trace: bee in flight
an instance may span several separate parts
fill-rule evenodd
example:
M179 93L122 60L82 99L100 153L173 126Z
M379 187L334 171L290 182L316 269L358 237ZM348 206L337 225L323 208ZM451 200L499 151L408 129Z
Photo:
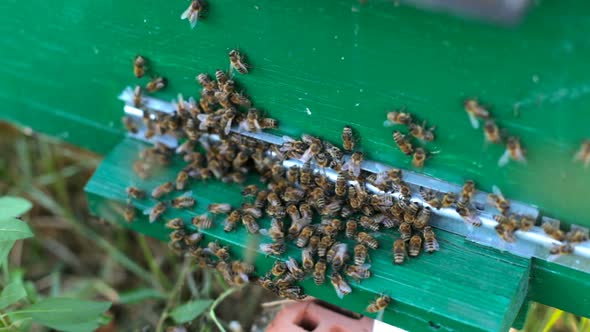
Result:
M202 3L198 0L193 0L186 10L180 16L181 20L188 19L192 29L193 27L193 30L197 23L199 16L203 9L203 7Z
M583 162L585 168L587 168L590 164L590 139L586 139L581 145L578 151L574 157L574 161L578 161Z
M469 98L464 103L464 108L468 115L471 124L474 129L479 129L479 123L478 118L484 119L488 119L490 116L489 111L479 104L479 102L475 99Z
M509 137L506 144L506 149L504 153L500 158L498 162L498 166L503 167L508 164L511 159L520 163L526 164L525 151L522 147L520 143L520 139L517 137Z

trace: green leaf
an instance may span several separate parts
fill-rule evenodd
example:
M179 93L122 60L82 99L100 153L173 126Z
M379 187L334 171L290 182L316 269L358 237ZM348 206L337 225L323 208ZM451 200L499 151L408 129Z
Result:
M191 301L177 307L169 313L172 318L173 318L176 323L180 324L192 321L201 314L210 306L213 301L211 300L197 300L195 301Z
M99 327L102 321L102 315L112 304L108 302L98 302L65 298L49 298L40 301L20 311L16 311L9 315L14 318L18 313L18 317L31 317L34 322L61 331L70 331L74 332L81 331L91 331Z
M28 238L34 236L30 229L28 225L24 222L18 219L14 218L5 218L0 220L0 241L16 240Z
M13 281L7 285L2 291L0 295L0 309L4 309L10 305L15 303L27 296L27 293L21 281Z
M147 299L162 299L166 297L160 292L154 289L150 288L140 288L126 292L119 295L119 304L126 304L135 303L143 301Z
M0 267L2 267L6 261L7 257L15 243L15 241L14 240L10 240L8 241L0 241Z
M31 202L19 197L15 197L8 196L0 198L0 219L4 219L10 217L17 217L28 211L32 206Z

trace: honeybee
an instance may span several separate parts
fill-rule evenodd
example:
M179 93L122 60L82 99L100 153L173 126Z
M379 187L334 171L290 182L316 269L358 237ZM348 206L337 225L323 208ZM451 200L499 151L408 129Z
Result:
M295 166L297 165L292 165L294 166L289 167L286 172L286 178L289 183L294 184L298 182L299 176L299 167Z
M187 19L189 22L192 29L196 26L198 19L200 14L203 9L203 7L202 3L198 0L193 0L186 10L181 14L180 19L182 20Z
M169 236L171 241L175 242L180 241L186 236L186 231L182 229L178 229L173 231L169 234Z
M404 212L404 222L411 224L413 224L416 218L421 207L419 203L413 201L408 204Z
M146 84L146 89L149 93L153 93L157 91L161 90L165 88L167 84L167 80L165 78L161 77L155 77Z
M304 299L308 296L307 295L303 293L303 289L299 286L295 285L291 285L283 288L279 288L278 295L281 297L287 298L291 300L299 301Z
M314 283L317 285L321 285L325 282L325 278L327 266L325 259L319 259L315 264L313 274L312 272Z
M519 138L514 136L508 138L506 145L506 149L504 153L500 158L498 162L498 166L502 167L506 165L511 160L517 161L517 162L525 164L526 163L525 152L526 152L521 146Z
M166 210L167 206L165 202L159 202L150 210L149 217L149 222L152 223L156 221Z
M488 195L488 199L502 214L506 214L507 212L510 208L510 204L508 200L504 198L499 188L495 186L493 186L493 193L492 193Z
M418 230L420 230L424 228L424 227L428 225L431 216L432 210L428 207L423 207L418 214L415 220L414 219L413 227Z
M227 247L221 247L217 241L213 241L215 242L210 242L207 244L207 248L205 250L209 252L215 256L222 261L226 261L228 260L230 255Z
M574 157L574 161L579 161L583 163L585 168L587 168L590 164L590 139L585 139L587 140L583 141L579 149L575 155Z
M422 246L422 238L418 235L414 235L409 239L408 250L409 256L414 257L418 256L420 253Z
M141 86L137 85L136 85L134 89L131 91L129 87L127 91L129 91L133 98L133 103L134 107L138 108L142 106L143 105L142 90ZM149 112L145 111L144 110L143 118L144 122L147 125L151 123L151 120L149 116Z
M557 220L548 220L543 222L541 226L545 233L554 239L558 241L564 241L566 237L564 232L560 229L560 222Z
M589 238L589 232L587 228L584 228L576 225L572 225L571 229L566 235L566 240L570 243L579 243L587 241Z
M177 174L176 181L176 189L179 190L183 190L186 186L188 182L189 176L187 171L183 170L182 170Z
M302 280L305 276L305 271L301 268L299 264L294 258L290 257L289 257L286 263L288 269L290 273L294 278L298 280Z
M441 209L442 203L437 194L434 190L426 188L421 186L419 189L419 193L426 203L427 203L432 207L437 209Z
M470 207L468 202L465 200L461 199L457 204L455 211L459 214L466 223L473 226L478 227L482 225L482 222L480 218L474 213Z
M308 272L312 271L314 268L314 263L313 256L311 248L306 248L301 251L302 257L302 265L304 270Z
M261 129L273 129L278 128L278 120L277 120L273 118L262 118L259 123Z
M519 230L523 231L527 231L531 230L534 226L535 224L535 220L531 217L526 215L521 217L519 224Z
M171 193L174 188L174 184L171 183L173 182L166 182L153 189L152 192L152 197L156 199L160 198L161 197L166 194Z
M173 218L175 219L171 219L166 223L166 227L172 229L179 229L184 228L184 220L181 219L183 218Z
M495 215L494 218L498 223L495 227L496 232L504 241L509 242L515 242L516 238L514 237L514 233L517 229L518 225L517 221L514 216L507 217L503 215Z
M204 237L203 233L195 232L185 237L184 240L185 244L191 246L195 246L199 244L202 240Z
M554 245L554 247L550 249L549 254L556 256L554 257L548 257L548 260L551 261L555 260L559 255L565 255L572 254L574 251L574 247L569 243L564 243L566 244L558 245Z
M369 304L365 310L366 311L370 313L374 313L385 310L388 305L389 305L391 301L390 297L386 295L383 295L379 297L374 301Z
M318 209L320 209L324 208L325 204L325 194L323 189L319 187L315 187L309 194L308 200L307 200L309 205L312 205Z
M354 140L352 128L349 126L345 126L342 131L342 137L343 147L345 151L349 151L349 152L353 150L355 146L355 142Z
M379 245L378 241L374 238L365 232L359 232L357 236L357 241L362 244L363 244L372 249L377 249Z
M247 66L244 61L242 56L238 51L234 49L229 52L229 57L230 63L232 68L239 72L241 74L247 74L248 72Z
M439 245L434 232L431 227L432 226L426 226L423 231L424 241L424 248L428 253L432 253L439 250Z
M346 222L345 231L345 236L348 238L352 239L356 237L357 230L358 226L358 222L356 220L352 219L351 219Z
M482 106L479 103L476 99L467 99L464 103L464 108L467 113L472 126L475 129L479 128L479 122L477 118L488 119L490 115L488 110L487 110Z
M493 144L498 144L502 142L502 140L499 129L495 122L492 120L487 120L484 126L484 135L486 142L495 143Z
M368 256L368 250L366 246L362 244L356 244L354 248L354 261L355 265L361 266L361 265L365 264L366 261Z
M253 216L249 214L243 214L242 217L242 222L246 228L248 232L252 234L256 234L259 232L260 228L258 224Z
M300 158L301 161L305 163L309 161L322 151L322 146L321 141L316 139L311 142L309 146L304 152Z
M402 222L404 223L401 223L398 230L399 230L401 239L405 241L408 241L412 235L412 226L411 224L407 222Z
M317 249L317 253L319 257L325 257L329 248L331 247L334 242L334 238L332 236L328 235L324 235L321 239L318 245Z
M313 226L309 225L304 227L303 228L297 238L297 239L296 243L297 247L302 248L306 246L309 242L309 240L314 233L315 229Z
M241 93L240 93L235 92L230 95L230 101L235 104L238 105L245 107L251 107L252 103L250 99ZM263 123L268 125L269 124L264 121L267 119L263 119Z
M361 279L366 279L370 277L371 277L370 265L368 264L365 264L361 265L347 265L344 270L344 273L348 276L358 281Z
M222 86L228 82L229 78L225 72L219 69L218 68L215 72L215 76L219 86L221 87Z
M171 200L171 205L175 208L179 208L177 209L184 208L189 208L195 205L196 204L196 200L192 197L190 196L190 192L175 198Z
M259 244L261 245L259 247L261 251L267 255L280 255L285 252L286 248L285 243L282 241L278 242L268 243Z
M361 216L359 221L359 225L364 228L375 232L379 230L379 224L375 222L375 220L366 216Z
M465 202L470 202L475 192L475 185L473 181L471 180L466 180L462 188L461 196L462 200L467 201Z
M208 209L209 212L215 214L226 214L230 212L232 208L230 204L226 203L211 203L213 204L209 204Z
M133 134L137 134L139 130L138 129L134 120L131 116L124 116L122 119L123 124L127 131Z
M450 207L456 202L457 196L454 192L448 192L443 195L443 196L441 204L441 207L446 208Z
M279 277L283 275L287 272L287 268L286 264L282 261L278 260L276 260L271 269L271 274L276 277Z
M321 241L321 237L318 235L314 235L310 238L309 242L308 247L311 248L313 254L317 253L317 250Z
M425 122L421 125L415 123L411 123L409 126L410 134L416 138L423 141L429 142L433 141L435 137L434 134L435 127L433 127L426 129L425 124Z
M323 142L324 149L328 154L334 161L339 162L343 157L343 153L340 148L328 142Z
M199 215L192 218L192 224L199 229L208 229L212 227L213 223L212 219L211 219L207 213L206 213Z
M346 195L347 189L348 188L346 176L344 172L339 172L336 179L335 186L335 191L336 195L340 197L344 197Z
M408 155L412 154L413 150L412 144L407 140L403 134L398 131L394 131L393 135L393 139L398 147L404 154Z
M210 91L214 90L217 88L216 83L212 81L208 74L204 73L200 73L196 78L197 82L204 88Z
M130 186L126 188L126 192L129 197L137 199L141 199L145 198L145 191L133 186Z
M138 78L140 78L144 76L145 72L145 68L146 62L145 58L139 55L135 55L137 56L134 59L133 65L133 69L134 75Z
M311 160L307 160L303 165L299 173L299 180L300 184L303 188L307 188L310 186L312 177Z
M348 259L347 244L343 243L334 243L328 251L326 255L327 262L331 262L333 270L339 270L344 264L347 259Z
M421 168L424 166L424 162L426 158L426 153L424 149L422 148L416 148L414 152L412 161L412 165L417 168Z
M133 222L133 221L135 217L135 208L129 199L126 204L123 212L123 216L126 221L130 223Z
M260 286L269 291L274 292L276 291L276 286L274 282L273 282L269 273L268 275L262 276L257 279L257 282Z
M338 297L342 299L344 296L352 292L351 288L341 275L337 272L333 272L330 279Z
M229 284L233 284L233 281L231 269L230 265L226 262L222 260L221 260L215 265L216 269L221 275L225 281Z
M361 166L361 164L363 160L363 153L358 151L355 151L351 156L349 160L343 165L342 170L346 171L347 170L350 175L357 178L360 176Z
M402 107L401 109L387 113L387 118L384 123L384 126L391 126L395 124L400 124L408 126L412 121L412 117L410 113L406 113L405 111L406 107Z

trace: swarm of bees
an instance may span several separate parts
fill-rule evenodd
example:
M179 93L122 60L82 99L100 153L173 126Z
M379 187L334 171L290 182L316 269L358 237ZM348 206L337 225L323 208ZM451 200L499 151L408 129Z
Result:
M180 254L189 254L201 266L217 269L228 283L239 285L252 281L282 297L297 300L305 298L306 294L298 282L311 276L316 285L324 284L327 277L338 296L342 297L352 292L348 279L358 282L371 277L370 252L385 244L380 240L380 232L393 228L399 235L392 244L391 259L395 266L423 252L432 253L440 249L434 230L429 224L433 209L454 207L464 220L475 227L481 224L470 202L476 190L473 181L466 182L461 193L441 193L425 188L419 188L426 205L411 200L411 187L403 181L401 169L390 169L373 175L362 171L363 153L357 150L359 139L350 125L342 129L342 148L309 134L304 134L298 139L283 137L283 144L271 144L240 134L278 127L278 122L252 106L252 101L236 90L237 83L225 72L217 70L213 79L205 72L195 78L201 87L200 100L178 96L175 113L166 114L145 108L139 99L135 105L143 110L148 135L170 134L183 143L175 150L159 143L139 153L139 158L133 165L134 171L141 180L150 177L157 168L171 165L174 154L181 156L185 165L175 177L151 189L149 196L158 202L149 211L150 223L163 219L168 208L191 209L197 204L189 189L192 182L214 179L227 183L243 184L248 174L258 174L261 185L246 185L242 191L243 201L239 207L224 203L209 203L206 212L187 221L178 218L163 220L170 231L170 248ZM243 226L247 232L262 237L261 252L277 259L271 270L265 273L256 272L250 263L232 259L231 249L208 239L205 230L221 226L226 233ZM489 198L508 222L498 220L504 234L531 227L535 222L522 217L513 228L513 215L507 215L510 204L499 192ZM411 115L401 112L388 115L388 121L407 126L412 136L427 142L434 139L433 130L414 124ZM403 151L413 154L421 166L427 157L424 148L414 148L405 135L396 131L393 138ZM129 187L125 219L131 222L135 214L131 199L144 199L149 195L137 187ZM368 313L383 311L392 300L388 295L382 295L366 307ZM240 53L232 51L229 56L232 67L240 73L248 73ZM300 248L301 257L283 257L288 248ZM326 173L327 168L338 173L336 180L332 182ZM259 222L266 217L271 219L269 228L262 228ZM377 187L382 193L368 192L366 184ZM294 166L287 167L282 163L288 159L298 161ZM184 192L179 196L163 200L176 192Z
M404 134L396 129L393 133L393 140L397 146L405 155L412 156L412 165L417 168L422 168L426 159L428 159L431 155L422 147L418 147L412 143L411 138L412 137L424 144L428 142L432 142L435 138L434 131L436 127L432 127L428 128L425 121L421 124L414 122L415 118L410 113L406 112L406 108L402 107L401 109L393 111L387 113L386 118L384 122L384 126L402 125L408 128L408 133Z

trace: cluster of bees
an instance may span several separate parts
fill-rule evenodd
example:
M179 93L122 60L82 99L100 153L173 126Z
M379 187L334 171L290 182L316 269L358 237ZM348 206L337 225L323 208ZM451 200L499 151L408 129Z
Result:
M494 144L503 144L504 142L503 135L496 123L491 116L491 113L475 99L470 98L464 101L464 108L474 129L479 129L479 119L482 119L486 121L483 128L484 136L486 142ZM506 140L506 149L504 153L499 159L498 164L501 167L505 166L511 160L526 164L525 152L527 151L522 148L519 137L513 136L509 136Z
M406 108L402 107L401 109L393 111L387 113L386 119L384 122L384 126L403 125L407 127L410 136L408 134L404 134L397 130L393 132L393 139L397 146L404 154L409 156L412 155L412 165L418 168L422 168L426 159L428 158L427 151L422 147L415 147L409 138L412 136L423 143L434 141L435 137L434 133L435 127L427 128L425 120L422 124L416 123L414 118L410 113L406 112Z
M411 194L409 186L402 181L400 169L393 169L377 174L361 173L362 152L354 150L358 142L350 125L342 129L342 148L306 133L298 140L285 137L282 145L270 144L232 132L231 128L252 132L277 127L277 120L262 116L249 99L236 91L233 77L218 69L213 80L207 73L196 76L201 89L199 100L178 98L175 112L171 114L152 112L144 106L140 88L134 90L134 105L144 110L144 121L147 128L146 138L163 134L172 135L184 141L175 151L162 144L157 144L141 152L133 167L139 178L147 178L159 167L168 167L174 154L180 154L186 164L175 179L151 189L151 197L160 201L149 211L149 222L158 222L167 208L192 208L196 202L188 192L168 201L161 198L186 190L190 182L214 178L227 183L244 183L247 174L257 173L264 186L248 185L242 191L244 201L239 208L226 203L210 204L207 213L194 217L190 223L178 218L165 221L170 233L170 245L174 250L190 254L203 266L216 268L229 283L238 284L249 281L253 277L254 269L250 264L231 259L230 250L213 241L201 247L204 236L200 230L216 226L211 214L224 214L223 229L227 232L234 231L241 223L249 233L268 237L270 242L261 244L259 249L267 255L280 256L285 253L289 242L300 248L301 258L291 257L284 261L278 258L272 269L255 279L262 286L285 298L301 299L306 296L298 282L309 276L320 286L328 277L339 297L352 292L347 277L359 281L370 277L369 253L380 245L376 235L383 229L397 228L401 236L394 242L392 262L401 265L407 257L417 257L423 249L430 253L439 249L434 230L428 225L431 214L431 209L409 200ZM235 50L229 53L231 67L241 74L248 72L240 54ZM366 307L368 312L382 311L392 300L388 295L382 295ZM128 187L127 192L129 199L144 199L148 194L135 187ZM129 200L124 217L131 222L135 218L133 206ZM260 229L259 220L265 216L272 218L269 229ZM368 182L387 194L374 194L365 189ZM333 183L325 173L327 167L339 173ZM298 166L285 167L282 163L287 159L300 161ZM391 192L399 192L402 198L394 199ZM130 131L137 132L137 128L127 127Z
M465 221L475 226L482 224L470 203L476 186L468 180L459 194L451 192L444 194L425 188L419 188L426 205L411 200L411 187L402 180L402 170L394 169L375 174L361 172L363 153L355 150L358 139L349 125L342 129L342 148L312 135L305 134L299 139L284 137L281 145L261 141L231 131L237 127L238 131L257 132L269 128L277 128L278 122L253 107L250 99L237 90L232 75L217 69L214 80L207 73L199 74L196 79L201 88L199 101L178 96L175 113L166 114L147 109L143 104L141 88L134 90L134 105L144 111L143 120L146 126L146 138L164 134L172 135L184 142L175 150L158 143L140 152L139 158L133 165L134 172L142 179L150 177L158 167L168 167L175 154L181 155L186 164L173 179L151 189L151 197L159 201L149 212L149 222L157 222L169 207L180 209L192 208L197 202L187 190L191 181L214 179L227 183L244 183L247 175L255 173L263 185L247 185L242 190L243 202L238 208L227 203L210 204L206 213L196 216L189 221L178 218L165 221L170 231L170 247L176 252L189 254L202 266L217 269L228 283L239 285L252 280L282 297L299 300L307 295L298 282L310 276L318 286L328 279L339 297L353 292L346 278L359 281L371 277L370 251L379 248L378 233L388 229L397 229L399 236L392 244L392 263L401 264L409 257L418 257L423 250L431 254L439 249L435 234L429 223L433 209L454 207ZM252 264L233 259L229 249L214 241L205 244L203 230L216 226L214 215L224 215L222 225L224 232L232 232L242 224L247 232L267 237L270 242L260 244L259 248L263 253L277 257L272 269L266 273L255 273ZM535 224L533 218L508 215L510 204L499 192L488 197L502 214L497 216L499 235L508 241L516 229L528 230ZM433 129L412 123L409 113L398 112L387 116L391 123L408 125L411 135L426 142L434 140ZM127 193L129 199L123 215L131 223L136 215L131 199L143 199L148 195L139 188L129 186ZM230 67L242 75L249 72L240 52L233 50L229 54ZM367 312L381 312L393 300L384 293L366 307ZM404 153L415 151L410 143L398 133L398 144ZM302 257L278 258L287 252L287 246L299 248ZM142 75L145 62L134 60L134 73ZM261 228L259 222L264 216L272 218L268 229ZM337 173L336 181L331 181L326 174L327 167ZM420 168L419 153L419 147L414 153L414 165ZM175 192L185 192L170 200L161 200ZM128 121L124 121L130 132L139 131ZM284 167L285 160L298 161L294 166ZM378 194L366 189L369 184L380 190Z

